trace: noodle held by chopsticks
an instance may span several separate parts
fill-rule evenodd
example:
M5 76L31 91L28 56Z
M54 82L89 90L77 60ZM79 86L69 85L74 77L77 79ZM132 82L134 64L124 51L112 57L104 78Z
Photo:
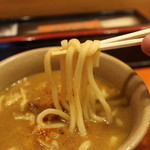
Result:
M45 72L47 75L49 83L51 87L52 93L52 99L55 109L50 108L40 113L37 118L37 124L42 127L46 126L47 128L49 123L45 123L42 121L46 115L51 115L52 112L69 122L70 126L70 131L74 131L77 128L81 135L86 135L85 119L86 120L105 121L109 123L112 122L112 114L111 109L101 91L98 87L93 74L93 68L99 66L100 52L96 52L99 47L99 41L87 41L81 45L77 39L73 39L68 42L67 40L62 41L62 50L67 50L66 56L63 56L63 58L60 58L61 74L61 88L62 96L60 101L58 98L58 88L52 74L51 59L52 61L52 50L50 50L46 53L44 61ZM104 112L105 112L105 116L101 116L98 114L95 106L97 102L101 104Z

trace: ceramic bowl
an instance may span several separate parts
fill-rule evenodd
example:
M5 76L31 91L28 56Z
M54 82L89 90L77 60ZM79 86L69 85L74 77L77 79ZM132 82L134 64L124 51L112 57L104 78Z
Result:
M133 115L133 120L132 129L128 137L124 142L118 149L119 150L133 150L140 142L143 138L149 127L150 115L150 95L147 88L146 87L142 80L129 66L117 59L104 53L101 53L100 66L100 68L95 69L95 73L99 75L120 89L121 93L129 100L129 103L131 107ZM41 49L37 49L24 52L13 56L4 60L4 61L0 62L0 91L1 91L14 82L26 76L37 73L43 71L43 61L44 55L46 52L48 48L39 48ZM53 62L55 68L59 67L56 59Z

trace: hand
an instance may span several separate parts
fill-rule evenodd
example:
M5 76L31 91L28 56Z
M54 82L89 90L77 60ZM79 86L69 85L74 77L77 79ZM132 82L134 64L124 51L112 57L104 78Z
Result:
M150 34L146 36L143 40L141 44L142 51L147 55L150 56Z

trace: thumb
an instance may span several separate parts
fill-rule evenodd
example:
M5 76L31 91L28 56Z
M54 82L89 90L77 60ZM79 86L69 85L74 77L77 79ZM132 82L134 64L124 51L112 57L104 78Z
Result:
M142 51L147 55L150 56L150 34L146 36L143 40L141 44Z

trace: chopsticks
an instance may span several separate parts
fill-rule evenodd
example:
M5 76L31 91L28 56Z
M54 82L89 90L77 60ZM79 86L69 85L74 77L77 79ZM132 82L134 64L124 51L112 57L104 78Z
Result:
M140 45L142 41L144 38L136 38L138 39L134 39L121 41L109 43L101 44L101 46L100 50L102 51L116 49L127 47L136 46L136 45Z
M148 28L143 30L142 30L126 34L110 38L103 40L100 41L100 48L99 50L103 51L107 50L116 49L127 47L136 46L136 45L140 45L143 39L142 37L146 36L146 35L150 34L150 28ZM56 57L58 56L65 55L67 51L68 50L57 50L52 52L52 56Z
M150 28L146 28L148 29L145 29L138 31L126 34L114 37L106 39L101 41L101 44L109 43L119 41L133 39L146 36L148 34L150 34Z

